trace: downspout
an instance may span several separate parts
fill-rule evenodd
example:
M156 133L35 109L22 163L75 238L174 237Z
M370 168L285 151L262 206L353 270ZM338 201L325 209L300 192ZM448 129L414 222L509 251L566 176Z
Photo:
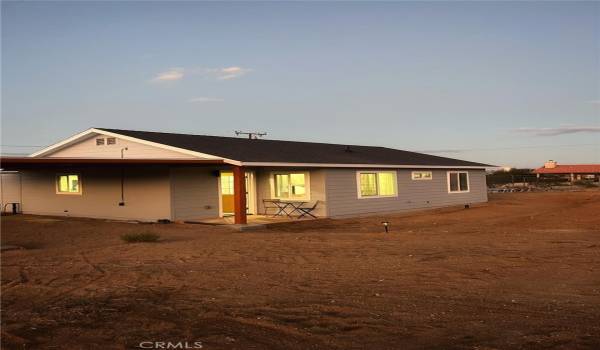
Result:
M125 173L124 175L125 169L123 163L121 166L121 200L118 205L120 206L124 206L125 205L124 196L124 179ZM126 146L125 148L121 148L120 153L121 151L121 159L124 159L124 151L128 150L128 148Z

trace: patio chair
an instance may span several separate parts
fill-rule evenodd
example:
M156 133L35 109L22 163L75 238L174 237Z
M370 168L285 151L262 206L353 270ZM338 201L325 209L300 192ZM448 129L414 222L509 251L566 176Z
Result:
M264 215L267 216L269 215L276 216L280 215L283 211L282 207L283 206L279 205L280 201L279 199L263 199ZM269 214L269 209L272 209L276 212L273 214Z
M316 219L317 217L311 213L317 208L317 207L321 201L319 200L317 200L312 207L300 207L296 209L300 212L301 212L301 215L298 216L298 218L301 218L305 216L311 216L311 217Z

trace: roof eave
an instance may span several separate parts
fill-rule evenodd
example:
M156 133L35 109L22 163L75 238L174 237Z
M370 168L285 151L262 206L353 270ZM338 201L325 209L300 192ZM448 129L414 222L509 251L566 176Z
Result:
M96 166L111 165L187 165L191 166L196 165L222 165L227 163L223 160L191 159L142 159L98 158L46 158L24 157L0 157L0 168L7 169L42 168L46 166L85 166L96 165Z
M496 166L483 164L479 165L429 165L407 164L363 164L341 163L304 163L282 162L241 162L240 166L257 167L310 167L333 168L386 168L431 169L481 169L492 168Z
M204 159L219 160L224 160L231 164L235 164L239 161L224 158L216 155L207 154L186 149L167 145L113 132L98 128L91 128L86 130L36 152L33 153L28 157L35 158L46 156L69 146L89 137L92 134L98 134L126 139L127 140L144 144L151 146L176 152Z

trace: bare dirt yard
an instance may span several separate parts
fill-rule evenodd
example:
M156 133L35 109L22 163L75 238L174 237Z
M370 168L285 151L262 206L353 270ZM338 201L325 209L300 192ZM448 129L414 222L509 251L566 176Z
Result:
M2 217L2 244L26 248L2 252L2 340L4 349L131 349L158 345L147 342L170 342L191 347L196 340L206 349L600 349L600 191L565 193L523 193L494 195L488 205L469 209L456 208L401 215L354 219L309 221L277 225L261 231L235 232L223 226L172 224L136 224L83 219L67 219L27 216ZM161 234L158 243L126 243L119 238L124 233L151 232ZM380 222L385 219L391 221L391 233L384 234Z

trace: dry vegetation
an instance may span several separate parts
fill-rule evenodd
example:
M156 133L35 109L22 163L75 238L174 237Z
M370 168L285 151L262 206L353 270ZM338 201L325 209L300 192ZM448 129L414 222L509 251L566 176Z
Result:
M487 206L468 209L449 209L409 215L340 220L326 220L279 225L260 232L233 232L224 227L196 225L145 225L78 219L67 220L27 216L2 217L2 244L23 246L27 249L2 252L2 342L5 349L127 349L137 347L140 341L202 341L205 349L514 349L599 349L600 341L600 191L568 193L497 194ZM120 236L140 232L160 234L160 242L128 244ZM383 234L380 222L384 219L391 221L391 234Z

